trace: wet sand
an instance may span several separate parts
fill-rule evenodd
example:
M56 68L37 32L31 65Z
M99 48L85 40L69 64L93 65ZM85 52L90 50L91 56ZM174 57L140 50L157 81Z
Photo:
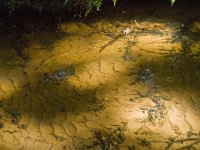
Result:
M164 9L160 8L151 17L141 10L134 10L136 15L131 15L133 10L128 10L124 13L119 12L122 17L109 19L105 17L87 23L83 21L75 22L63 22L58 24L56 31L42 31L31 33L24 33L20 39L16 39L14 47L10 38L1 38L0 45L0 150L38 150L59 150L63 149L70 150L116 150L149 150L200 149L200 41L200 18L187 23L197 14L198 10L180 9L173 11L167 9L164 15L160 12ZM73 66L74 72L61 76L58 71L64 71ZM120 32L128 27L132 30L125 36ZM23 49L20 54L16 49ZM26 44L21 46L23 39Z

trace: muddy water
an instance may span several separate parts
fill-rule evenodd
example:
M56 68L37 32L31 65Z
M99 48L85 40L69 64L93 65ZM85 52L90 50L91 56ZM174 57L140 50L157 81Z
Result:
M42 31L34 33L24 34L22 39L1 38L0 45L0 137L0 148L6 150L24 149L37 150L58 150L62 149L71 150L79 149L104 150L118 149L122 150L169 149L200 149L200 41L200 22L196 21L185 24L179 21L155 17L140 19L135 23L134 19L127 20L115 19L111 21L104 18L89 23L77 22L60 23L55 31ZM120 32L128 27L132 30L126 36ZM21 53L15 49L22 49ZM26 45L22 44L25 39ZM184 19L188 19L186 14Z

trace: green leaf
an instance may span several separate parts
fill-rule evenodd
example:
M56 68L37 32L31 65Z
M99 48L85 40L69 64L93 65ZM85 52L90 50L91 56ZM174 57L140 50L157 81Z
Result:
M64 3L65 6L69 1L70 0L65 0Z
M173 6L173 5L176 0L170 0L171 2L171 6Z
M86 10L85 15L86 17L90 12L91 10Z
M116 1L118 0L112 0L115 8L116 5Z

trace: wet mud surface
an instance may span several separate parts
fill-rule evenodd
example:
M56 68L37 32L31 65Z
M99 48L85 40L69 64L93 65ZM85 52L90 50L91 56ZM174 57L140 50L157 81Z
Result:
M196 17L194 21L188 22L193 17L197 15L198 10L187 10L178 9L173 12L166 10L166 17L162 17L160 12L162 8L150 16L146 16L142 11L136 10L138 16L125 17L131 12L122 13L122 18L103 18L89 23L81 22L65 22L58 24L56 31L43 31L31 33L24 33L21 38L15 41L2 37L0 43L0 149L9 150L27 149L34 150L90 150L164 150L185 149L196 150L200 149L200 39L200 18ZM126 34L121 33L128 27L131 31ZM21 40L26 40L24 46Z

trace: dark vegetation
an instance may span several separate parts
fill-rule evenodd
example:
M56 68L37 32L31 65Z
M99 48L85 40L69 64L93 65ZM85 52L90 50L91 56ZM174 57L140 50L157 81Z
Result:
M16 9L27 8L34 9L40 11L40 12L44 10L58 11L65 9L71 10L75 8L77 8L79 9L79 13L83 13L87 16L92 10L97 10L98 12L103 4L107 5L111 2L112 2L114 7L116 6L117 0L54 0L49 1L45 0L3 0L0 2L2 7L6 8L10 12L12 12L16 10ZM171 5L173 5L176 0L169 0L167 1L171 1ZM127 1L129 0L124 0ZM145 0L147 1L149 0ZM121 0L118 0L119 1Z
M45 0L1 0L0 3L1 8L1 13L3 12L5 13L6 12L10 14L16 11L16 10L27 9L35 10L40 12L45 11L53 11L55 12L67 10L71 10L79 16L79 17L86 16L91 12L95 10L96 11L100 11L102 6L111 4L115 7L117 3L121 3L123 1L117 0L53 0L49 1ZM168 0L166 1L171 1L171 5L173 5L175 1L176 0ZM159 3L159 0L143 0L147 2L150 1L158 1ZM125 0L125 2L129 1L130 0ZM137 1L133 2L136 3L137 3Z
M2 14L6 15L10 15L15 13L15 12L27 10L32 11L37 11L41 13L45 11L52 12L61 12L70 11L71 15L80 17L87 16L93 12L95 11L99 11L105 6L110 6L115 7L117 4L122 3L131 2L130 0L124 0L126 1L118 0L53 0L49 1L45 0L2 0L0 1L0 5L1 21L2 19ZM147 3L149 2L153 2L157 3L163 0L143 0L143 2L141 0L139 3L144 2ZM170 6L170 1L172 6L176 0L165 0ZM138 3L136 0L132 3Z
M0 35L10 33L9 31L13 31L16 33L22 32L23 29L26 32L30 32L34 29L39 28L51 29L55 29L58 22L65 21L72 18L77 20L80 19L90 20L87 18L96 18L97 14L99 17L101 14L105 15L105 14L110 16L114 15L117 11L121 11L121 9L125 10L129 6L137 7L138 5L142 5L144 10L156 9L155 5L160 6L165 6L169 8L172 7L172 11L177 7L181 6L191 7L191 8L200 6L199 0L139 0L141 1L135 0L53 0L49 1L45 0L0 0Z
M168 3L169 7L170 5L172 6L176 3L189 3L193 4L194 2L198 2L198 0L179 0L176 2L176 0L139 0L141 1L133 0L107 0L50 0L52 1L44 0L1 0L0 3L0 7L1 13L6 11L8 13L12 13L16 11L16 10L23 9L35 10L40 12L45 11L54 11L58 12L59 11L70 10L74 11L79 14L77 15L86 16L93 11L99 11L101 10L103 6L111 5L114 7L121 3L125 3L129 2L136 3Z

